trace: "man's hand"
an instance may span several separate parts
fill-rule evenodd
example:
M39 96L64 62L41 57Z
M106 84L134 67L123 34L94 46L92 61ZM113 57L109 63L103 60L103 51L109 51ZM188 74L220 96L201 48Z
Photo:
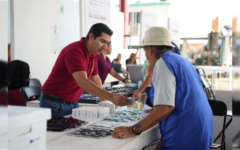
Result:
M123 96L119 94L113 94L113 96L110 100L111 102L118 106L125 106L127 105L132 101L126 97Z
M136 135L133 131L132 127L116 127L113 132L112 135L113 138L117 138L121 139L135 137Z
M132 83L130 82L127 80L126 79L124 83Z
M138 101L141 97L142 92L141 92L138 90L136 91L135 92L132 97L133 97L135 101Z
M99 97L99 100L101 101L105 101L107 100Z
M161 147L161 141L157 144L156 145L156 146L154 150L159 150ZM157 139L160 140L161 140L161 136Z

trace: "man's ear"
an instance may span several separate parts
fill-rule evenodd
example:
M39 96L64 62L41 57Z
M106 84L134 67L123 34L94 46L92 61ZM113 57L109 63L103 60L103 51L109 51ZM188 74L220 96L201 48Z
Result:
M94 35L95 34L91 33L90 32L89 37L90 40L94 40Z
M148 46L148 50L150 51L151 56L154 55L154 50L152 46Z

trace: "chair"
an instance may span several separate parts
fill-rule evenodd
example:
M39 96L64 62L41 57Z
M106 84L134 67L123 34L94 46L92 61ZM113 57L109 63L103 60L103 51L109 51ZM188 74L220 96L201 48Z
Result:
M216 101L216 99L211 87L206 79L206 77L204 69L200 68L196 68L196 70L198 73L201 79L205 93L206 93L208 100L212 100ZM227 128L230 124L232 121L232 110L227 110L227 116L230 117L231 117L229 121L227 123L225 129L227 129ZM214 141L215 143L219 137L220 137L223 132L223 129L219 134Z
M0 107L2 105L6 106L8 103L8 94L7 87L3 87L5 88L0 88Z
M200 68L196 68L196 70L198 73L202 82L203 87L206 94L209 100L216 100L216 99L211 87L206 78L206 75L204 69Z
M34 88L34 86L32 87L22 87L20 90L20 92L25 102L29 101L30 100L34 100L39 99L39 98L41 94L41 92L40 87L36 86Z
M34 78L30 79L29 80L29 87L33 86L37 86L41 88L42 87L41 83L38 79Z
M212 112L214 116L221 116L225 117L223 119L223 128L221 133L220 133L222 137L221 142L221 144L217 144L213 143L213 145L209 147L211 148L209 149L213 149L221 147L221 150L225 150L226 149L225 142L225 135L226 125L227 111L227 107L225 103L221 101L215 101L209 100L209 104L212 110ZM216 140L221 136L218 137L213 141L216 142Z
M239 149L240 147L240 131L237 132L232 134L234 135L232 139L232 144L233 142L232 149ZM234 115L239 116L240 116L240 108L239 110L240 106L240 101L238 100L235 99L237 98L233 98L233 111Z
M26 102L22 96L19 89L13 89L11 90L12 89L8 90L8 105L22 106L26 106Z

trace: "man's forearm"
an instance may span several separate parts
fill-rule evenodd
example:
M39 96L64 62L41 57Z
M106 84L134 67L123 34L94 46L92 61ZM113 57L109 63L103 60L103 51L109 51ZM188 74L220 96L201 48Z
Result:
M120 81L123 81L125 79L122 77L112 68L110 72L110 73L112 76Z
M124 79L125 78L121 77L118 73L113 76L120 81L123 81Z
M103 88L102 82L99 76L98 77L92 78L89 79L92 81L101 88Z
M153 68L151 66L147 66L147 74L148 74L145 79L142 85L138 90L142 93L148 86L149 85L150 85L153 75Z
M139 125L142 127L142 132L146 131L147 130L155 125L161 121L165 118L173 111L174 107L172 106L162 105L160 105L155 109L146 117L142 120L137 123Z

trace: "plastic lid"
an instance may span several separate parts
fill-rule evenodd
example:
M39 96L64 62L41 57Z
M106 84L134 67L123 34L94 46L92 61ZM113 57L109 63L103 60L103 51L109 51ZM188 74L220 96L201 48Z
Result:
M51 119L51 110L47 108L41 108L31 107L13 106L8 106L8 129L10 129L19 127L32 124L35 123L43 121L48 121L46 120Z

